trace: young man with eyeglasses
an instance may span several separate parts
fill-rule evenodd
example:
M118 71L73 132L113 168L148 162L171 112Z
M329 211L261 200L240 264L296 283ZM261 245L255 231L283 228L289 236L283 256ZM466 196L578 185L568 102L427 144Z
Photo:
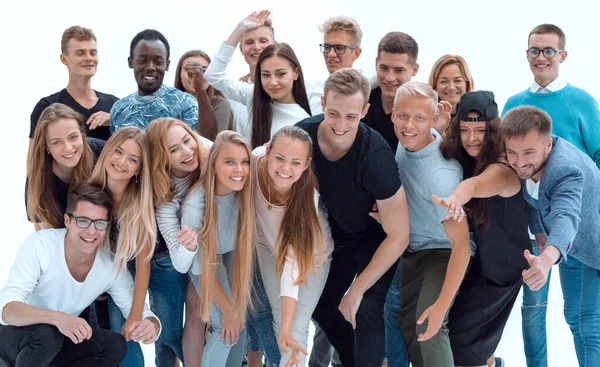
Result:
M102 293L109 293L124 315L128 315L131 309L133 296L133 280L128 272L115 269L108 247L109 215L112 209L111 195L98 187L85 184L73 190L70 194L64 219L66 228L41 230L30 235L21 245L5 286L0 292L0 358L10 365L37 366L62 365L93 366L115 366L123 359L127 350L125 340L133 340L147 344L154 342L160 333L161 326L156 316L145 306L142 320L133 323L128 330L123 330L123 335L108 330L92 327L78 315Z
M551 24L543 24L534 28L529 34L526 56L534 77L533 84L527 89L509 98L503 110L503 115L515 107L524 106L534 106L548 113L552 120L552 134L562 138L574 145L590 157L600 168L600 112L597 101L588 93L567 83L559 77L560 64L564 62L567 56L565 48L565 34L558 26ZM523 287L522 323L525 353L528 367L547 366L546 317L546 306L548 301L549 279L539 291L531 291L528 286ZM581 280L581 265L571 261L561 261L559 268L562 284L579 284ZM578 357L584 352L579 330L579 321L577 308L565 303L565 318L573 332ZM534 235L530 233L534 255L539 255L539 243L537 247ZM533 186L530 194L537 195Z

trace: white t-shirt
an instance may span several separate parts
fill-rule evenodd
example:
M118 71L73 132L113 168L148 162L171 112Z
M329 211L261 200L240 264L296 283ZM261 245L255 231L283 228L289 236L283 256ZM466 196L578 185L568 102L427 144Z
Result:
M117 270L113 265L112 258L108 250L99 249L93 264L85 280L81 282L76 281L69 271L65 257L64 242L67 229L48 229L35 232L28 236L20 247L4 288L0 292L0 324L8 325L1 317L4 307L9 303L15 301L25 303L36 308L63 312L72 316L78 316L86 308L100 295L106 292L111 296L127 320L131 309L133 299L134 285L132 277L126 269ZM154 317L158 319L145 303L143 314L143 318Z
M528 179L525 181L526 185L526 189L530 196L536 200L538 200L538 195L539 191L540 181L536 182L535 183L532 179ZM531 240L535 240L535 237L533 233L528 228L529 234Z

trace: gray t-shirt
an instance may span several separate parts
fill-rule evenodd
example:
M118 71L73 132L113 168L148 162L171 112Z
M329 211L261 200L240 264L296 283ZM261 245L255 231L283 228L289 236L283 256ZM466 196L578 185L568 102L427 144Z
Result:
M396 154L396 161L399 167L399 174L406 193L410 222L410 242L407 251L412 252L430 249L450 249L451 245L447 237L442 223L444 219L447 209L439 207L432 202L430 195L434 194L439 197L448 197L462 180L463 174L461 165L454 159L446 160L438 149L442 139L436 131L432 129L432 133L436 140L417 152L409 152L399 145Z

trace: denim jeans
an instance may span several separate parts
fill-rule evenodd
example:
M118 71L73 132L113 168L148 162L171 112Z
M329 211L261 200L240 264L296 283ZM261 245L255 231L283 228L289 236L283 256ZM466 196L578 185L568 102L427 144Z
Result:
M398 314L400 307L400 276L402 267L402 263L400 259L393 279L387 293L384 309L385 332L386 340L386 350L388 366L401 367L409 367L409 359L408 352L404 338L400 328L400 323L398 319Z
M247 321L249 337L252 341L252 344L256 344L257 341L268 362L267 366L278 366L281 359L281 355L275 334L273 323L273 316L270 303L267 295L258 264L256 261L254 268L253 284L251 296L253 307L248 309L247 316Z
M161 322L162 326L161 334L155 342L155 366L160 367L173 367L176 357L183 361L182 340L184 305L188 279L187 275L177 272L173 267L170 257L166 256L157 260L151 259L151 270L148 290L150 298L150 308L154 312ZM121 367L135 367L144 366L144 357L139 343L128 341L128 349L127 354L121 363ZM109 309L111 329L116 332L121 332L125 319L116 305L109 296ZM136 272L130 264L129 269L133 276Z
M21 327L0 325L0 361L4 360L8 365L27 366L68 366L111 367L119 363L125 355L126 350L124 336L108 330L93 327L91 339L75 344L61 333L55 326L44 324L35 324Z

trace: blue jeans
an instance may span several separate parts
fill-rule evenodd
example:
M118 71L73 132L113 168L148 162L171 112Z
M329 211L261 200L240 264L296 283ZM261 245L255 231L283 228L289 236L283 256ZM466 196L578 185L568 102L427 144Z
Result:
M273 316L270 304L262 279L258 263L255 262L253 280L253 290L251 294L253 308L248 308L247 317L248 333L253 345L257 342L266 358L269 366L278 366L281 359L281 355L275 334L273 323Z
M151 270L149 284L150 308L154 312L161 322L162 326L161 334L155 342L155 366L160 367L173 367L176 356L183 362L182 342L183 320L183 309L188 279L187 275L177 272L173 267L170 257L166 256L157 260L151 260ZM120 365L124 367L144 366L144 357L139 344L129 340L127 355ZM110 322L112 331L120 332L125 320L117 306L110 298L109 305ZM130 266L133 275L134 271Z
M396 367L409 367L409 357L405 341L402 333L400 329L400 323L398 319L398 312L400 308L400 287L401 259L399 260L396 272L387 293L384 309L385 332L386 340L386 349L388 365Z

